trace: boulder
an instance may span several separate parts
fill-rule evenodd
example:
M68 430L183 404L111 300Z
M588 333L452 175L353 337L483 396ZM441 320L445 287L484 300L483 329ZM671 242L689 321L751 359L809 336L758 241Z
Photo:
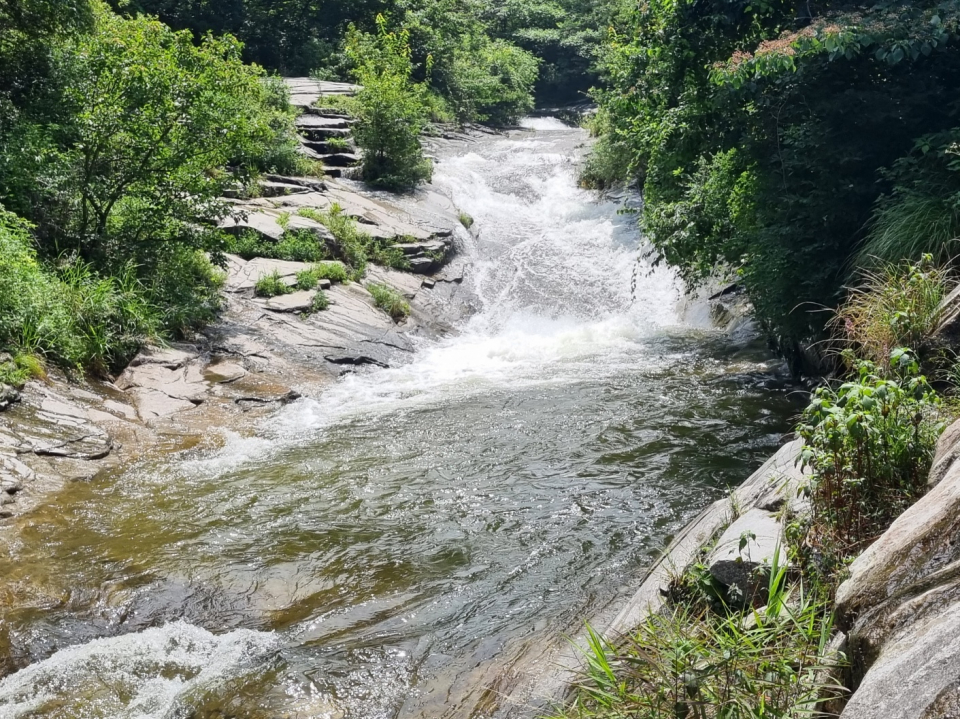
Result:
M928 489L936 486L943 478L953 463L960 455L960 420L957 420L944 431L939 438L937 443L930 473L928 477Z
M15 388L6 384L0 383L0 411L5 410L20 400L20 392Z
M278 242L282 237L284 229L278 222L276 217L262 212L240 212L229 216L220 222L219 227L230 234L239 235L248 231L254 232L264 240Z
M264 197L274 197L292 194L301 194L310 190L298 184L290 183L279 181L266 180L259 182L260 195Z
M758 570L773 563L775 557L781 567L788 561L784 545L782 523L769 512L755 508L741 515L724 531L706 562L712 576L727 588L736 586L745 597L752 597L766 582L766 578L758 574Z

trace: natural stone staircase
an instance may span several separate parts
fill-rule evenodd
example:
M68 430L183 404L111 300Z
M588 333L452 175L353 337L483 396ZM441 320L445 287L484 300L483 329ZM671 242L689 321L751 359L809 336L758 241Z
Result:
M301 137L302 152L307 156L322 162L327 176L340 177L344 175L344 171L359 164L360 158L352 137L351 126L355 121L345 111L328 108L319 108L314 105L320 97L326 95L352 96L359 87L351 84L312 80L308 78L286 78L286 82L291 93L291 103L302 112L295 122Z

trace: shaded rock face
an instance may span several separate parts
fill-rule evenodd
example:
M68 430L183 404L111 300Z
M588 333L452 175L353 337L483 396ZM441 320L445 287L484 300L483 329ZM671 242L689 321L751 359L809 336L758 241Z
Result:
M960 681L960 465L957 461L960 426L960 422L947 429L939 442L931 474L933 489L903 514L850 566L850 575L837 592L837 617L842 627L849 628L852 680L856 689L841 716L850 719L873 717L933 718L957 716Z
M724 531L707 561L710 573L719 582L730 590L734 590L743 600L750 600L766 582L766 577L762 573L763 569L772 565L775 559L780 567L786 563L786 553L784 548L782 523L769 512L758 508L753 508L741 515Z

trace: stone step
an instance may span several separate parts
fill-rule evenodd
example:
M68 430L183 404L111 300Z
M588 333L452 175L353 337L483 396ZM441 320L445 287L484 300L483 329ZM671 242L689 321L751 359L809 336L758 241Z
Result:
M346 139L351 137L351 132L350 128L323 127L298 127L298 132L302 138L312 141L321 141L336 137Z
M305 114L297 117L295 121L296 128L349 128L355 121L347 117L338 116L336 117L328 117L310 114Z
M340 152L328 154L321 154L318 159L324 163L325 167L351 167L357 165L360 161L360 156L354 153Z
M353 153L356 149L353 145L351 140L348 140L349 146L347 149L331 146L331 143L327 142L317 142L306 140L301 140L301 144L307 147L321 155L328 154L332 154L344 152Z

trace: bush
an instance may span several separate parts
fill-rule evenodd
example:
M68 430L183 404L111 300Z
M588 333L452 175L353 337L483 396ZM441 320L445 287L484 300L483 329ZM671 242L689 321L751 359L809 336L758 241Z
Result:
M468 39L455 51L452 63L446 75L445 94L459 122L487 121L498 126L515 123L533 108L533 87L538 75L538 60L531 54L503 40L490 40L482 36Z
M393 320L398 322L408 317L410 313L410 306L396 290L386 285L375 283L370 283L365 286L373 297L376 306L386 312Z
M275 270L271 273L260 277L255 284L254 292L258 296L268 298L291 293L293 291L291 287L285 283L278 271Z
M812 498L816 541L841 557L855 556L863 547L881 534L898 515L924 493L936 442L944 426L939 417L940 400L920 373L917 359L907 350L897 349L892 354L885 373L868 360L856 362L856 377L837 388L823 387L817 389L797 429L805 444L802 455L803 463L812 469Z
M349 281L349 277L346 268L342 263L336 262L324 262L314 266L313 271L318 279L327 279L335 283L343 283Z
M315 233L307 229L295 229L284 233L279 241L266 240L254 231L248 230L226 240L226 250L248 260L257 257L303 262L314 262L330 258L331 251L323 244Z
M614 647L588 628L589 641L583 678L578 682L575 702L561 715L569 719L632 717L640 719L674 719L678 717L723 717L731 719L773 719L779 717L814 716L819 701L841 695L842 687L828 683L826 669L831 660L823 651L832 628L830 612L824 602L801 588L791 597L782 571L772 572L766 608L714 613L699 607L674 606L646 617L640 625Z
M949 271L934 264L932 256L928 255L918 263L903 262L895 264L887 263L875 270L861 271L861 284L849 290L847 299L840 307L831 323L835 333L842 341L853 346L857 355L881 366L886 365L893 350L898 347L911 347L923 353L929 348L943 316L942 303L949 291Z
M147 299L147 292L130 267L116 277L101 278L89 265L77 260L65 261L57 272L45 267L37 260L27 223L0 208L0 342L3 348L15 354L37 354L68 368L84 368L103 373L122 367L145 342L158 337L161 325L161 314Z
M413 67L410 60L409 35L406 31L388 32L383 16L378 18L378 35L372 36L352 31L348 36L348 53L355 64L357 80L363 87L355 97L354 110L357 121L353 128L355 140L363 150L362 175L364 180L374 186L396 191L410 190L431 177L433 168L425 158L418 138L427 120L426 88L411 81Z

